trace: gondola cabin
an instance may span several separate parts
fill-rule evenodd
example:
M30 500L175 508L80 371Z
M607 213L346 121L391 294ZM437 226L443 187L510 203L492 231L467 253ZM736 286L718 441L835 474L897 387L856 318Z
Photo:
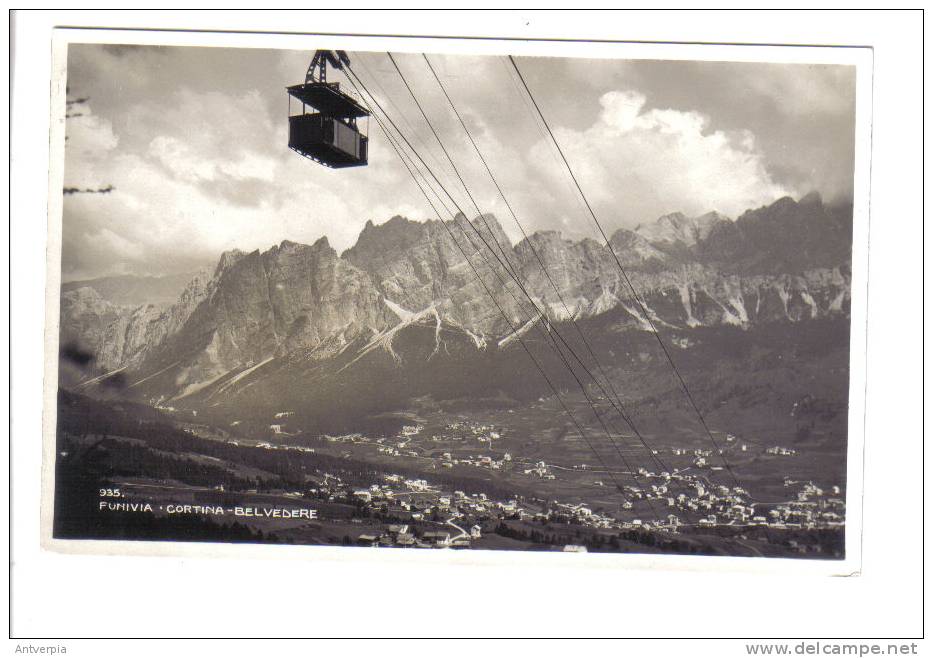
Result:
M336 168L363 166L368 163L368 137L359 130L358 119L369 117L369 112L353 97L341 91L338 83L327 83L326 78L326 61L334 62L336 58L316 55L308 72L305 83L287 87L289 99L289 148L306 157L327 167ZM321 70L320 78L315 81L313 72L319 66Z

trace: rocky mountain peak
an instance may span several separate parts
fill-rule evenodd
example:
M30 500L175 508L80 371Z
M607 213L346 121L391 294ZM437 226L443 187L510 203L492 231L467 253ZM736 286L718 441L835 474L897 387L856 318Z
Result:
M551 246L557 247L563 243L573 243L569 240L564 240L562 233L558 230L540 230L533 233L518 243L517 247L521 248L521 245L530 245L536 248Z
M819 192L814 190L809 192L798 201L798 205L805 206L822 206L823 202L822 197Z
M382 224L374 224L371 220L367 221L355 244L344 252L341 257L352 263L359 265L363 263L378 263L394 258L395 254L408 250L424 240L429 229L426 223L415 222L402 216L397 215Z
M331 246L327 237L328 236L322 236L311 245L311 250L317 253L326 252L332 252L334 251Z
M695 226L697 231L696 236L698 242L707 238L713 227L722 222L732 222L728 217L714 210L704 214L694 219Z
M638 225L634 231L651 242L665 242L673 244L680 243L687 246L692 246L707 237L712 227L717 223L726 219L714 211L697 217L687 217L681 212L670 213L662 216L652 223Z
M215 277L219 275L224 271L238 262L246 255L246 252L236 248L222 252L214 272Z

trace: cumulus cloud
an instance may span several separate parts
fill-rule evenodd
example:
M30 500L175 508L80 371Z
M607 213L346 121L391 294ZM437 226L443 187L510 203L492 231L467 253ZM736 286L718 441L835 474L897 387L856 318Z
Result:
M772 181L762 154L756 147L754 135L747 131L734 134L709 129L709 118L697 112L668 109L645 109L647 97L633 89L606 92L599 99L602 110L595 124L581 131L558 127L556 136L581 181L587 196L613 215L626 217L630 221L648 221L666 212L676 211L698 214L714 209L733 216L748 208L770 202L779 197L797 192ZM555 176L553 160L546 155L547 145L539 143L532 150L533 159Z
M630 228L675 210L694 216L713 210L734 217L749 208L767 204L784 195L800 196L799 188L774 181L754 133L747 130L713 130L709 116L690 110L648 109L646 96L634 89L607 91L598 100L601 111L590 125L577 129L555 126L556 137L586 195L605 229ZM595 235L592 220L549 136L541 135L523 150L510 144L481 118L472 116L467 119L472 124L481 147L526 230L546 228L561 230L565 235L576 238ZM500 217L507 233L514 240L520 239L520 231L508 218L508 211L491 185L483 182L485 174L476 163L464 166L471 181L479 181L473 195ZM450 139L458 153L468 154L471 146L454 136Z

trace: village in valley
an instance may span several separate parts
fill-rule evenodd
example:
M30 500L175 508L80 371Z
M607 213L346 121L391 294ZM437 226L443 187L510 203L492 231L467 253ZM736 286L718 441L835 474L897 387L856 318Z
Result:
M373 463L374 469L367 479L335 467L307 474L305 488L287 491L253 488L224 495L275 496L322 507L317 523L326 527L331 520L338 529L329 541L346 545L422 548L507 548L511 542L530 543L543 549L576 552L592 550L626 550L625 543L638 545L637 549L674 544L682 549L693 544L714 551L720 537L729 537L748 547L750 555L761 555L777 537L787 536L781 550L802 555L822 554L824 547L793 538L822 530L842 530L845 517L844 495L839 485L816 483L808 479L784 478L778 495L759 499L755 491L730 483L723 465L752 454L771 460L793 458L797 452L781 446L761 446L727 433L718 455L704 447L652 449L653 466L670 462L668 468L637 466L631 471L606 469L601 465L524 457L515 450L520 444L509 427L463 416L446 422L410 422L388 436L368 436L358 432L341 435L325 434L297 443L300 430L288 427L291 412L278 412L268 428L268 439L256 440L193 422L184 423L185 433L245 451L260 451L286 459L327 455L340 461ZM279 532L298 539L300 532L293 527Z

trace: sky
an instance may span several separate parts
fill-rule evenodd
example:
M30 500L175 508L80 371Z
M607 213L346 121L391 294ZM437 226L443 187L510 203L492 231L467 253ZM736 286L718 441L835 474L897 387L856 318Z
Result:
M71 44L68 59L68 98L88 100L71 106L66 123L65 188L114 189L107 194L81 193L64 196L62 268L64 281L119 274L175 274L213 266L224 249L265 249L286 239L310 244L324 235L338 252L352 246L367 220L380 224L399 214L418 221L437 217L372 119L369 123L369 166L332 171L287 149L288 85L302 82L312 53L303 51ZM787 195L797 198L815 189L828 201L852 198L856 72L849 66L680 61L515 58L606 232L637 226L676 210L692 217L714 210L732 218ZM597 237L596 229L507 58L428 55L525 231L556 229L569 238ZM475 204L471 203L386 53L351 53L352 66L469 216L492 211L513 242L522 237L421 55L401 54L395 58L471 191ZM330 72L328 79L349 88L342 74Z

